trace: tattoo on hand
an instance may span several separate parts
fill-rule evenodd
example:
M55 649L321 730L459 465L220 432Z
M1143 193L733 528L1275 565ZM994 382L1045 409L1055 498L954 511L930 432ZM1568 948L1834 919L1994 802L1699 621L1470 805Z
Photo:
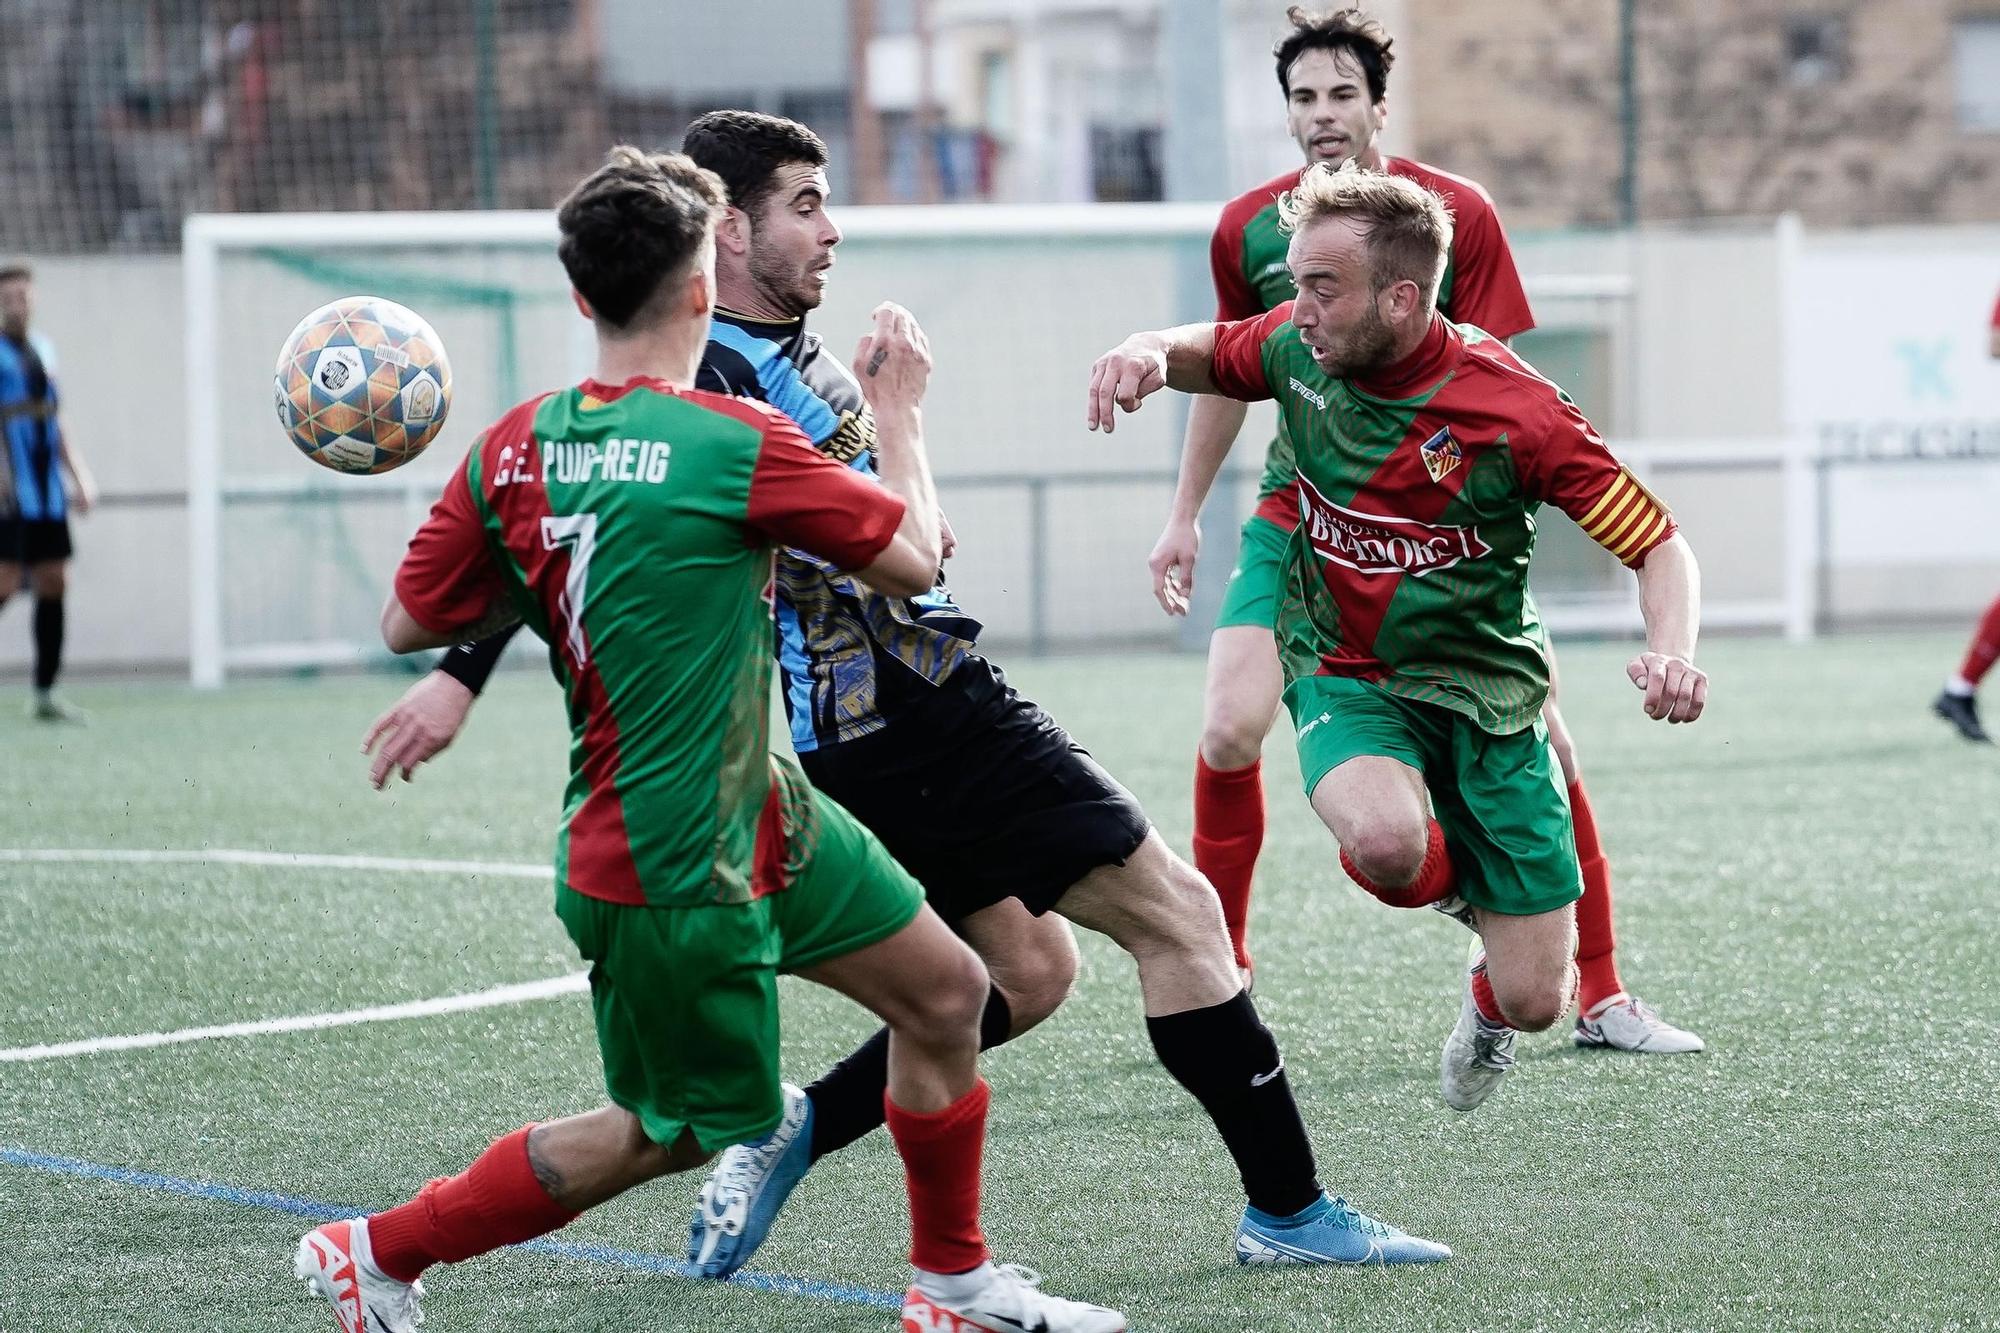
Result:
M875 376L886 360L888 353L887 348L878 348L871 357L865 372L871 377Z

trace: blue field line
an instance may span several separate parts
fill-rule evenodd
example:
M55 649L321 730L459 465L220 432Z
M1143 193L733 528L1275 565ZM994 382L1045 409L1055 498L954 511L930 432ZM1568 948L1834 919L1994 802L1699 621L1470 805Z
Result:
M197 1199L271 1210L323 1223L367 1214L368 1208L338 1206L304 1198L178 1178L151 1172L9 1147L0 1147L0 1163L54 1174L98 1180ZM745 1271L728 1278L728 1284L758 1291L899 1311L904 1297L896 1293L809 1278ZM685 1261L662 1254L631 1251L597 1244L575 1243L543 1238L512 1247L562 1258L625 1269L697 1280L697 1275Z

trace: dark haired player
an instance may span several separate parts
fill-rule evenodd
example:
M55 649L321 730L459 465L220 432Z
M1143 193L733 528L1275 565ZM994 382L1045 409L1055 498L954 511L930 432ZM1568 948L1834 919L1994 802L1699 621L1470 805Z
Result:
M72 502L62 474L67 471L75 492L74 508L83 515L95 502L95 482L58 424L58 398L46 345L30 333L33 298L32 272L19 265L0 268L0 606L25 584L33 592L34 690L29 716L49 722L83 722L83 712L54 694L64 644L67 567L74 550L67 516Z
M884 305L857 356L881 422L879 483L825 459L781 412L692 388L710 322L721 181L684 157L620 148L560 206L560 255L581 311L596 324L598 360L592 379L517 406L479 437L410 546L383 614L383 638L396 653L448 645L511 612L548 642L572 720L572 761L556 855L556 911L586 960L610 1106L506 1135L459 1176L433 1181L406 1205L313 1229L300 1241L294 1271L334 1304L345 1333L405 1333L421 1322L419 1273L552 1231L625 1190L771 1132L782 1118L776 974L797 973L851 996L891 1024L887 1121L905 1162L916 1273L903 1305L904 1327L1116 1333L1127 1325L1117 1312L1045 1296L1014 1267L992 1265L979 1225L979 1179L989 1090L977 1071L977 1027L986 974L871 835L768 751L769 619L763 597L776 547L790 543L893 594L925 589L938 560L938 522L917 410L929 372L928 350L908 313Z
M1273 631L1283 549L1299 515L1292 446L1282 420L1268 453L1256 508L1242 526L1237 557L1210 642L1203 724L1195 775L1193 860L1218 891L1239 966L1250 975L1247 915L1266 822L1260 751L1278 711L1282 683ZM1437 302L1447 318L1505 340L1535 326L1498 214L1481 185L1417 161L1383 154L1376 144L1387 115L1387 86L1394 59L1391 37L1380 23L1356 8L1316 14L1296 7L1287 12L1291 27L1274 49L1278 82L1286 97L1288 126L1308 163L1348 163L1414 180L1440 197L1454 217L1453 238ZM1616 966L1610 870L1582 784L1576 750L1552 694L1545 715L1569 793L1586 892L1578 905L1580 989L1576 1043L1650 1053L1700 1051L1701 1039L1662 1021L1653 1009L1625 991ZM1295 291L1278 218L1278 198L1299 179L1289 171L1226 204L1210 245L1219 321L1253 318L1292 298ZM1149 559L1156 596L1170 615L1186 615L1200 539L1198 514L1246 416L1244 403L1201 395L1191 404L1178 486L1168 522Z
M1409 179L1322 163L1307 169L1280 205L1298 297L1255 319L1135 334L1095 364L1087 423L1105 429L1160 387L1276 401L1294 445L1301 519L1287 540L1275 628L1307 795L1339 844L1342 865L1364 889L1391 906L1446 909L1481 936L1465 978L1460 1016L1441 1053L1440 1088L1447 1105L1470 1111L1494 1091L1511 1067L1515 1032L1553 1026L1574 1002L1574 902L1582 891L1568 805L1541 715L1550 684L1545 637L1526 578L1540 505L1555 505L1637 574L1649 646L1627 666L1650 718L1687 723L1702 714L1707 679L1692 663L1699 611L1694 557L1668 514L1617 461L1563 392L1478 329L1446 321L1436 304L1451 249L1451 218L1438 197Z
M1443 1260L1451 1251L1383 1224L1324 1193L1280 1052L1234 971L1213 890L1166 846L1132 796L975 648L978 626L941 583L916 596L882 596L813 555L781 553L774 587L779 661L794 746L813 785L852 812L924 886L931 904L985 959L992 979L981 1042L992 1047L1043 1020L1066 996L1076 965L1067 919L1112 936L1137 962L1149 1036L1162 1064L1202 1106L1234 1158L1248 1199L1234 1241L1242 1262L1398 1263ZM719 308L699 382L765 401L785 412L826 452L862 474L874 473L877 424L855 382L804 324L819 303L841 234L826 211L825 147L803 125L754 113L724 110L697 119L684 141L690 156L723 176L733 203L718 231ZM789 1090L786 1118L770 1140L726 1152L702 1191L689 1257L705 1272L724 1277L750 1259L794 1185L814 1161L880 1126L886 1044L880 1032L806 1090ZM426 743L377 761L376 776L425 758L461 724L470 696L460 683L433 675L383 720L396 733L408 715Z

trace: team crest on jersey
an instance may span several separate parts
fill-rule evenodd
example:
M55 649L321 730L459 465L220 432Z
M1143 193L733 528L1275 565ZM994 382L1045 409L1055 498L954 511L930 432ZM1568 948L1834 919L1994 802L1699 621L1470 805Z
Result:
M1440 483L1463 462L1463 450L1459 443L1450 436L1449 428L1443 428L1420 445L1420 452L1427 470L1434 483Z

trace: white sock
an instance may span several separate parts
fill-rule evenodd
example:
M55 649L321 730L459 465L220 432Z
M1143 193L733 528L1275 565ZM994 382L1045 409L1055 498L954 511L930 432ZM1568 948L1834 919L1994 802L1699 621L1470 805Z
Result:
M995 1272L990 1260L962 1274L939 1274L915 1268L914 1284L926 1295L945 1304L964 1302L975 1296L989 1284Z
M1972 698L1976 693L1976 686L1961 675L1955 674L1947 678L1943 688L1946 694L1958 698Z

